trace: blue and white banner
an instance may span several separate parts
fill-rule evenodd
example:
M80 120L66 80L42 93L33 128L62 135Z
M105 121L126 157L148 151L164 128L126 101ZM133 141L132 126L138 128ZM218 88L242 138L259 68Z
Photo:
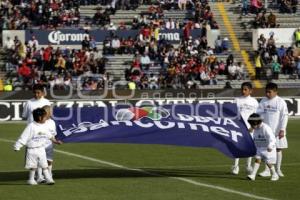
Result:
M34 35L38 41L40 45L47 45L50 43L54 45L81 45L81 43L85 37L90 35L94 37L96 42L103 42L107 37L111 36L111 32L114 32L114 34L121 38L127 39L129 37L136 38L140 31L138 30L118 30L114 31L102 30L92 30L88 32L83 30L65 29L59 30L25 30L25 41L30 40ZM179 43L183 36L183 29L174 29L172 30L161 30L159 33L159 38L164 39L172 43ZM195 29L191 31L191 35L194 39L202 35L201 29Z
M229 157L247 157L255 155L256 149L244 122L238 115L236 105L231 103L226 103L222 104L184 104L156 106L131 107L118 105L113 107L108 106L104 107L90 107L54 108L54 118L56 122L58 134L57 138L66 143L71 142L87 142L120 143L153 144L173 145L196 147L212 147L217 149Z

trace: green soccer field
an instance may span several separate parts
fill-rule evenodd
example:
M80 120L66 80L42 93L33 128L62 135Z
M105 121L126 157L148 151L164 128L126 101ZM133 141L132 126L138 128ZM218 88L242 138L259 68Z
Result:
M288 126L288 134L289 148L284 152L283 169L285 176L275 183L266 178L257 177L257 181L247 181L243 159L240 165L240 175L236 176L230 174L232 160L213 149L154 145L104 144L65 144L58 147L55 155L54 172L55 185L51 186L46 185L30 186L26 185L28 173L23 167L24 159L24 149L20 152L13 152L12 143L20 134L26 124L0 124L0 199L7 200L19 199L24 200L35 199L52 200L56 199L73 200L97 200L151 200L155 199L170 200L197 200L201 199L210 200L220 199L225 200L240 199L275 199L296 200L300 198L300 192L298 188L300 184L300 135L297 128L300 120L290 120ZM261 166L260 171L264 168Z

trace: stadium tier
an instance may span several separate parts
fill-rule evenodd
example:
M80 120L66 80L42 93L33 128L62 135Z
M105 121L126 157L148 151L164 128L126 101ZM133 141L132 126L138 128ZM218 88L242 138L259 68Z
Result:
M136 1L61 1L45 1L35 4L31 1L22 2L14 1L2 1L1 6L2 49L1 54L1 76L2 85L11 85L14 90L28 89L35 83L41 83L57 89L75 88L85 90L97 90L112 86L114 82L120 81L120 88L141 89L161 89L170 88L177 89L220 88L226 87L226 82L230 82L232 88L239 88L242 80L253 80L256 87L261 87L266 81L274 80L283 87L298 87L300 83L298 76L300 66L298 45L300 36L297 29L300 25L298 7L297 2L291 1L290 7L281 10L282 1L277 4L269 2L265 5L252 1L245 5L246 1L230 3L226 2L221 3L202 1L192 1L173 3L166 1L152 1L144 3ZM279 28L294 28L291 42L281 43L278 39ZM265 39L259 38L251 43L256 28L273 29L264 35ZM12 30L24 30L24 34L15 36Z

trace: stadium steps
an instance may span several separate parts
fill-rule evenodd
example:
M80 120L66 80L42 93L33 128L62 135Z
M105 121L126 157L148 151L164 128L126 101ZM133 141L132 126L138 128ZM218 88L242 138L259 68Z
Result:
M112 23L119 24L120 22L124 22L126 24L128 24L132 22L133 18L137 16L140 17L142 14L147 13L148 6L147 9L141 9L143 10L138 9L133 11L131 10L118 10L115 15L111 15L110 18ZM194 13L191 11L181 11L175 10L177 11L164 11L164 15L163 18L164 20L168 20L169 18L176 19L182 21L186 20L187 19L191 19L194 17Z
M5 50L2 48L0 48L0 79L5 80L6 74L5 69L6 71L5 67L7 60L7 56Z
M226 37L230 40L230 45L231 55L232 53L235 59L235 62L240 62L245 63L243 58L241 54L241 50L247 50L252 49L252 45L248 38L248 32L244 30L239 26L235 26L235 24L239 23L239 22L235 20L231 20L235 17L233 13L228 12L227 8L231 6L227 6L233 4L229 3L224 3L222 4L227 5L225 8L227 12L228 17L230 20L233 30L235 34L239 44L240 50L235 49L231 38L231 34L228 31L223 21L222 15L221 14L218 8L218 3L210 3L211 10L213 11L215 19L217 22L219 26L221 35L222 38ZM253 77L253 74L248 71L246 75L248 77ZM242 40L245 39L247 40Z

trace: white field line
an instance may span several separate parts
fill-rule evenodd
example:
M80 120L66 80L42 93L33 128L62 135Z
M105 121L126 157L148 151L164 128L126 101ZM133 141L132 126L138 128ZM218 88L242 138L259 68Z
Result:
M163 165L157 166L135 166L135 168L142 169L149 169L153 168L160 169L169 168L176 169L190 169L195 168L193 169L204 168L208 168L212 167L217 168L229 168L233 166L229 164L212 164L210 165L198 165L171 165L161 166ZM294 166L300 166L300 163L294 162L296 163L284 163L284 166L289 166L287 167ZM243 168L243 165L239 165L242 166Z
M269 198L252 194L251 193L241 192L240 191L227 188L224 187L211 184L204 183L190 179L178 177L171 177L158 174L150 172L140 169L132 168L121 165L114 163L94 158L82 155L69 152L60 150L55 150L55 152L65 155L82 159L105 165L107 165L112 167L133 171L137 171L141 173L151 175L153 176L164 177L172 179L177 180L194 185L202 187L208 188L225 192L235 194L242 196L247 197L254 199L265 200L275 200L270 198ZM15 141L0 138L0 141L5 142L13 143Z

